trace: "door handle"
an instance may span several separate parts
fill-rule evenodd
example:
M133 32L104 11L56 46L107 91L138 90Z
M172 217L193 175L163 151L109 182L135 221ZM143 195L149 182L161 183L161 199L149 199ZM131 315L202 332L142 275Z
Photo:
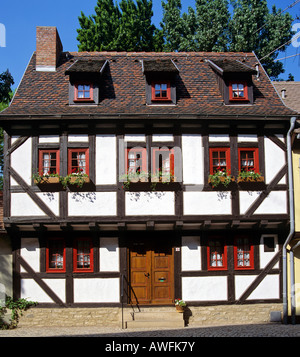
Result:
M147 275L145 272L144 275L149 278L150 275L148 271Z

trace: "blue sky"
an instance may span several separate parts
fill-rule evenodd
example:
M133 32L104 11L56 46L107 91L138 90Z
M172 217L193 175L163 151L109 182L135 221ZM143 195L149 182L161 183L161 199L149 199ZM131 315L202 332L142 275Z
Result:
M78 18L82 10L86 16L93 14L97 0L26 0L12 0L8 1L2 1L0 12L0 24L5 25L5 37L6 47L0 47L0 74L8 68L14 77L15 83L13 89L17 87L20 81L36 45L35 39L36 33L36 26L56 26L58 30L65 51L77 51L77 32L76 30L79 26ZM287 51L279 54L278 58L293 56L289 58L282 61L286 72L280 77L286 80L289 73L293 74L296 81L300 81L300 56L296 56L300 51L300 47L290 45ZM158 27L162 14L161 0L153 0L153 23ZM270 7L274 4L283 10L296 1L294 0L267 0ZM300 18L300 2L293 7L287 10L294 18L297 14ZM187 11L188 6L194 6L195 0L182 0L183 7L183 11ZM300 32L300 20L296 20L295 23L299 23L299 27L297 31ZM294 43L300 45L299 39Z

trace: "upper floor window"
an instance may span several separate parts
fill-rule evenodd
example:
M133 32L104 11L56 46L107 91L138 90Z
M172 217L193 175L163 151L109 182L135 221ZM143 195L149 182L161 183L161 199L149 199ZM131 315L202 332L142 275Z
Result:
M153 148L152 153L152 173L155 179L156 178L161 178L167 180L174 179L174 169L175 171L174 162L174 149L170 149L166 147L167 148Z
M238 100L248 100L248 91L247 82L245 81L230 81L229 84L229 99L233 101Z
M210 173L212 176L215 172L220 171L230 171L230 149L229 147L227 148L210 148Z
M259 171L259 161L258 148L240 148L238 149L239 155L239 169L241 172L246 171L252 171L258 173Z
M89 151L88 147L83 149L69 149L68 154L68 174L75 173L89 174Z
M93 87L91 83L76 83L75 86L74 101L93 101Z
M87 238L80 238L75 241L75 244L73 252L73 268L74 272L92 272L93 270L93 248L91 239Z
M52 238L54 239L49 239L48 242L46 250L46 271L49 272L64 272L66 271L65 260L65 243L63 239L57 238Z
M234 257L235 269L253 269L254 267L254 261L253 246L251 243L249 238L245 237L239 237L235 239L234 252Z
M138 147L136 148L127 149L126 154L125 160L126 164L126 170L127 174L138 174L142 172L143 171L147 171L147 161L146 148Z
M54 174L59 173L59 150L39 150L39 172L41 175Z
M216 238L214 238L209 241L209 244L207 248L208 266L208 270L223 270L227 269L227 248L223 240Z
M171 99L171 91L170 82L168 81L154 81L156 82L152 82L152 101L170 101Z

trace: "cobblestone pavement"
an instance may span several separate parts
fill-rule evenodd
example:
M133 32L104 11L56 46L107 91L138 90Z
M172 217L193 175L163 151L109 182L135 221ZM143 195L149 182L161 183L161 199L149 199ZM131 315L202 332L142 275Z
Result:
M106 327L45 327L34 328L22 327L10 330L0 330L0 338L3 337L108 337L116 338L123 337L153 337L187 338L208 337L300 337L300 325L286 325L279 323L269 323L267 324L233 325L215 326L187 327L181 329L165 329L161 328L157 329L126 329Z

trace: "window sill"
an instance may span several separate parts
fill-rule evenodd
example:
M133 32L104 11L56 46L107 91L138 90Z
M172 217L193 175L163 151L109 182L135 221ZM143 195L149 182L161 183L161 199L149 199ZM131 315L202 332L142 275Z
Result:
M73 102L76 103L94 103L96 102L92 99L74 99Z
M153 102L149 104L145 104L148 106L153 106L151 107L160 106L177 106L177 104L172 102L173 101L167 102L161 102L157 101L159 102Z

